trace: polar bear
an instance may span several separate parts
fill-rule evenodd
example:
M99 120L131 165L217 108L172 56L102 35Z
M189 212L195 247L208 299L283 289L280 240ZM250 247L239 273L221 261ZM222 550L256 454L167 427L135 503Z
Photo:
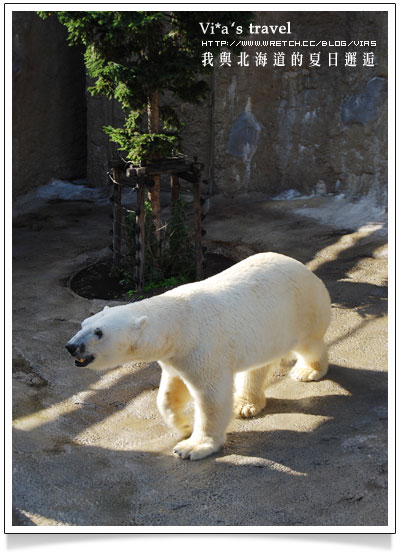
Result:
M183 439L175 447L174 452L182 458L201 459L217 451L226 441L226 430L234 411L236 416L245 418L257 415L265 406L264 384L273 363L292 352L297 356L297 361L291 372L291 377L298 381L320 380L328 371L328 356L324 336L331 320L330 297L324 284L303 264L289 257L275 253L260 253L243 260L217 275L202 281L181 286L158 296L129 304L105 309L83 321L81 330L69 341L66 347L74 358L77 366L103 370L111 369L133 361L145 362L158 361L162 371L157 403L160 412L166 423L177 430ZM190 397L194 402L194 425L183 410Z

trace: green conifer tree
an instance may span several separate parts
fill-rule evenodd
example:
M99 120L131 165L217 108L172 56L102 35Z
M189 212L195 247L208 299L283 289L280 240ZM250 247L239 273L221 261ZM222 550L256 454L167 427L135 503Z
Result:
M176 155L178 135L181 123L175 110L165 99L165 93L181 101L199 104L207 95L208 85L203 76L213 71L213 65L203 65L203 57L206 52L209 58L216 57L221 49L221 42L233 44L232 51L236 52L241 49L237 45L239 38L245 35L253 16L252 12L218 12L182 11L178 12L152 11L60 11L56 12L37 12L44 19L53 14L67 28L69 45L84 45L84 59L88 74L93 80L93 85L87 88L92 95L103 95L120 103L125 115L124 124L118 128L108 125L103 127L110 140L118 144L127 161L142 164L157 159ZM155 175L150 197L156 231L160 230L160 177Z
M68 31L68 41L70 45L84 44L84 57L88 75L94 79L94 85L88 88L92 95L104 95L119 102L126 115L122 128L104 127L111 140L119 144L121 150L125 152L127 159L133 162L144 162L176 153L176 134L181 124L175 111L169 104L162 101L162 93L168 92L181 101L197 103L204 99L209 88L202 75L212 72L212 66L202 64L202 54L207 51L214 57L222 47L217 42L223 40L231 42L239 36L234 32L239 25L245 32L253 15L249 12L184 12L94 11L86 12L60 11L55 14ZM207 23L219 23L212 35L202 32ZM205 47L202 42L211 38L213 42ZM38 12L43 19L52 12ZM145 133L140 124L147 120Z

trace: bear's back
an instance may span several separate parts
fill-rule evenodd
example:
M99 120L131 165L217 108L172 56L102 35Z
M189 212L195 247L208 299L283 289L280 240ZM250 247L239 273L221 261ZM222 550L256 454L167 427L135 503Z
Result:
M222 312L226 317L236 318L239 311L244 322L259 318L261 314L267 312L273 319L278 314L286 313L288 321L298 320L297 313L303 313L301 309L305 306L315 306L317 315L330 315L330 298L325 286L320 279L303 264L290 257L272 252L267 252L251 256L220 273L202 281L183 285L162 295L171 299L182 302L188 312L197 312L206 315ZM317 311L321 307L324 311Z
M218 274L201 281L183 285L165 294L167 295L178 296L189 296L198 294L202 292L217 294L232 290L248 289L248 287L255 287L260 286L263 290L274 285L278 288L280 284L286 291L292 283L304 280L308 281L317 282L324 288L323 283L304 265L298 261L290 257L280 254L272 252L266 252L253 255L239 262Z
M202 281L181 286L161 296L170 307L169 320L174 314L186 339L190 339L190 346L200 346L211 353L216 352L230 354L235 346L235 368L242 369L248 359L257 363L263 362L267 356L273 359L291 350L295 344L315 331L322 335L330 323L330 300L328 292L322 282L303 264L287 256L270 252L257 254L242 261L219 274Z

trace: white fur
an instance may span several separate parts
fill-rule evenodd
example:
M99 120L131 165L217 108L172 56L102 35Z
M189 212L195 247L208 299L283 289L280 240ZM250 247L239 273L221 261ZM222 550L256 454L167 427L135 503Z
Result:
M183 458L201 459L218 450L226 440L225 432L234 411L237 416L252 417L265 407L264 383L272 363L293 351L297 354L298 360L291 373L294 379L302 381L317 380L326 374L328 366L327 351L323 338L330 321L330 301L328 293L322 282L302 264L286 256L273 253L261 253L248 258L219 274L200 282L184 285L164 294L132 304L106 309L82 322L82 329L71 341L85 343L86 353L95 356L94 360L88 367L104 370L133 361L158 361L162 369L162 377L157 401L159 409L166 422L187 438L176 445L175 452ZM193 428L182 410L189 398L194 398L195 411ZM99 340L94 333L98 327L104 335Z

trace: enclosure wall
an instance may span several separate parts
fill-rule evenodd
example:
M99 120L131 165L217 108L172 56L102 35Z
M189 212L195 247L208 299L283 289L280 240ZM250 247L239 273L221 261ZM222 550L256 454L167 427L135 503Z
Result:
M181 148L190 158L196 156L205 163L206 189L228 195L258 191L274 196L286 190L295 189L302 193L348 193L356 196L369 194L381 204L386 204L387 176L387 12L258 12L255 21L270 26L291 23L291 35L251 35L248 40L281 40L346 41L348 46L306 47L243 46L249 66L238 66L238 56L232 54L231 65L220 66L218 58L214 60L213 90L201 106L176 103L184 124ZM117 103L85 95L85 78L79 51L66 45L64 29L54 21L42 21L32 12L14 13L14 192L19 193L52 177L69 178L85 174L86 140L85 106L87 102L87 174L90 185L107 188L108 161L116 151L102 130L102 126L121 124L121 113ZM274 52L284 52L286 57L284 67L274 66ZM345 52L357 52L356 66L345 65ZM267 54L267 65L255 65L255 58L259 52ZM320 66L310 67L310 53L320 53ZM292 53L303 54L302 64L291 65ZM374 52L373 65L363 65L363 55ZM328 65L329 53L338 54L338 66ZM351 45L351 41L376 41L376 46L360 43Z
M69 179L86 177L86 122L85 71L80 49L68 46L66 40L66 29L53 17L44 21L34 12L13 12L13 74L12 78L13 94L13 196L19 195L38 185L46 183L53 178Z
M371 194L384 204L386 199L387 175L387 14L383 12L286 12L258 13L259 24L278 25L291 20L291 36L255 35L247 38L254 40L330 41L336 42L376 41L376 47L366 46L271 47L245 46L242 50L249 54L249 68L235 65L216 68L215 121L215 180L217 189L229 194L256 190L275 195L292 188L304 193L310 193L316 189L335 193L344 191L356 195ZM267 52L267 65L255 67L254 60L257 52ZM285 52L285 67L274 66L274 52ZM356 52L356 67L345 64L345 52ZM297 67L290 64L293 52L303 54L302 65ZM320 67L310 67L310 53L320 53ZM374 66L364 66L364 53L374 52ZM337 66L329 66L329 53L337 54Z

